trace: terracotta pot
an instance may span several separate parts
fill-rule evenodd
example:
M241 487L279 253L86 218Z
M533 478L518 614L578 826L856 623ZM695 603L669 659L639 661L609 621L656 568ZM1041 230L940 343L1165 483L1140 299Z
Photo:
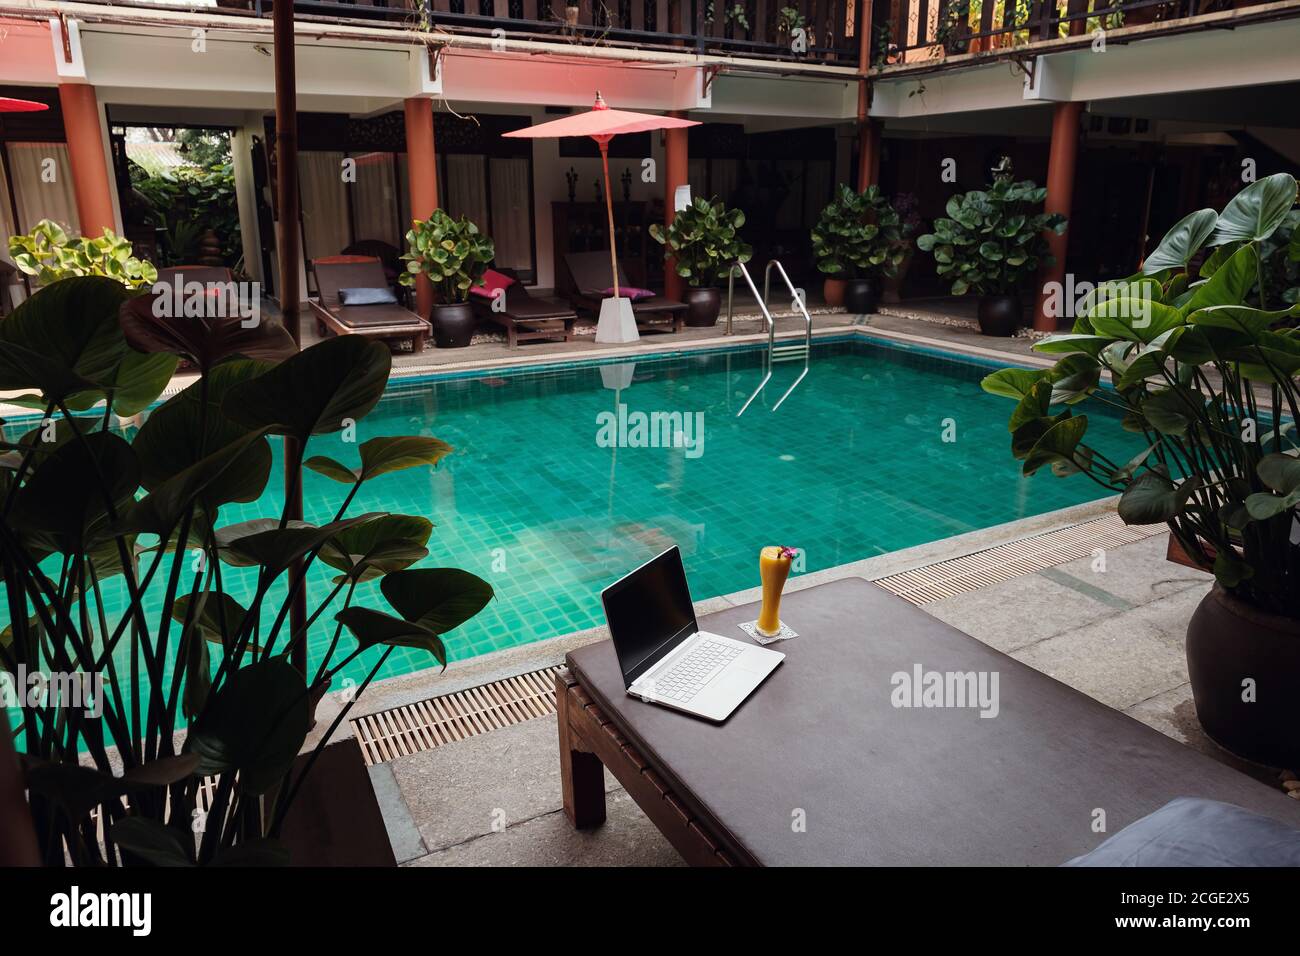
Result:
M1023 321L1023 313L1018 295L987 295L980 298L977 315L981 331L984 335L1005 337L1012 336Z
M826 305L836 309L843 308L846 279L829 276L823 282L823 297Z
M1233 596L1216 584L1201 602L1188 625L1186 643L1188 670L1198 718L1209 737L1227 750L1243 758L1276 767L1300 767L1300 736L1295 733L1295 706L1300 697L1300 620L1267 613Z
M847 313L854 314L868 314L877 312L878 292L876 281L865 279L855 279L847 281L844 296L844 306Z
M470 346L476 323L472 306L467 302L461 303L434 305L431 320L434 341L438 348L458 348Z
M710 327L716 324L721 308L721 291L715 287L689 287L684 294L684 300L688 308L685 319L685 325L689 327Z

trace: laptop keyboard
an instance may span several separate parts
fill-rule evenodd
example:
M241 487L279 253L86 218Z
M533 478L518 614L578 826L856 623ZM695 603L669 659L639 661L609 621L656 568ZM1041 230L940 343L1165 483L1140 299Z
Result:
M674 664L668 671L652 680L651 686L654 693L662 698L681 703L689 702L724 666L743 652L742 648L710 640L704 640Z

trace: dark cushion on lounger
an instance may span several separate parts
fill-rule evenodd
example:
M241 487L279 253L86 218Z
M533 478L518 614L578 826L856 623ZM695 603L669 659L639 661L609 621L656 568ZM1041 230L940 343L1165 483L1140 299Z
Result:
M370 287L354 288L340 288L338 291L340 303L345 306L358 306L396 304L397 300L390 287L374 288Z
M335 320L350 328L361 329L386 327L409 328L415 329L425 325L419 316L399 306L389 305L332 307L327 310Z
M1300 831L1278 821L1227 803L1205 799L1184 797L1172 801L1121 830L1090 852L1069 861L1066 866L1097 867L1121 867L1300 866Z

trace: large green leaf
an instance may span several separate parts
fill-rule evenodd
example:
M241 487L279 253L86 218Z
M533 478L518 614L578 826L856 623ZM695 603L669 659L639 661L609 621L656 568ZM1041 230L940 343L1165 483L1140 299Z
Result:
M381 590L391 606L407 621L420 624L436 634L444 634L473 617L491 600L494 591L487 582L466 571L448 568L403 569L385 576L381 583Z
M359 447L361 466L353 469L327 456L316 456L304 461L304 467L346 484L367 480L391 472L423 465L434 465L452 450L451 446L435 438L426 436L382 436L365 441Z
M294 561L319 548L342 531L356 525L371 521L383 513L375 512L336 521L319 527L300 522L290 522L284 527L265 528L263 519L222 528L218 534L218 547L251 565L261 565L273 576L282 572ZM237 529L251 532L239 536L233 533Z
M1019 400L1023 399L1029 393L1036 382L1048 375L1050 370L1042 369L1005 368L992 373L981 380L981 387L989 393Z
M427 650L445 667L447 662L445 647L436 633L418 622L411 622L363 606L350 606L336 614L336 620L348 628L363 649L377 645L412 647Z
M1025 459L1022 471L1024 475L1031 475L1043 466L1058 462L1075 463L1075 454L1079 444L1087 428L1087 416L1078 416L1058 421L1045 431L1035 444Z
M166 353L187 358L204 374L222 360L234 356L269 362L280 362L298 351L292 338L282 326L263 321L247 326L240 319L208 315L163 314L167 312L180 313L183 309L162 309L157 307L162 300L158 294L138 296L124 304L120 311L121 330L132 347L142 353Z
M1209 244L1218 246L1231 241L1260 241L1271 235L1278 227L1296 202L1297 182L1289 173L1277 173L1259 180L1245 187L1230 201L1219 216Z
M297 354L261 375L232 387L223 400L223 409L230 418L250 428L268 428L272 433L293 436L304 443L312 435L337 431L368 414L382 396L391 366L391 353L386 345L357 335L346 335L325 340Z
M1121 495L1117 509L1120 517L1127 524L1141 525L1167 522L1181 514L1187 502L1200 484L1200 479L1195 477L1176 484L1165 474L1158 471L1147 471L1135 478Z
M135 858L127 862L138 862L160 867L188 867L193 865L183 841L187 839L193 844L193 834L187 829L179 829L152 818L135 816L122 819L115 823L110 832L114 843Z
M1169 230L1156 248L1142 263L1143 274L1152 275L1171 268L1184 269L1214 231L1218 216L1214 210L1208 208L1196 211L1183 218Z
M213 694L187 742L187 748L199 757L198 773L206 775L238 771L240 789L245 793L263 794L285 776L296 758L308 731L311 717L307 690L302 675L282 657L271 657L235 670Z
M320 561L362 582L408 567L429 554L426 547L433 525L423 517L393 514L344 529L328 541L319 552Z
M198 594L203 606L194 623L206 641L226 646L240 630L247 612L233 597L223 591L209 591ZM171 617L178 622L184 622L191 600L190 595L186 594L177 597L173 605Z
M1179 436L1185 434L1188 428L1196 419L1204 405L1204 400L1199 394L1179 386L1163 389L1153 393L1146 398L1140 409L1142 415L1152 428L1163 434Z
M65 554L85 551L90 545L108 534L109 507L119 516L132 505L134 494L139 485L139 466L131 445L114 432L95 432L80 439L70 440L41 461L17 493L11 520L23 533Z
M152 412L136 436L133 445L141 460L142 484L151 491L190 468L210 454L244 438L250 429L229 419L222 411L222 401L232 388L265 372L265 363L233 359L211 370L203 381L195 382ZM204 488L203 501L211 515L221 505L231 502L249 502L257 500L265 489L272 463L271 446L264 436L250 442L235 466L226 469Z
M96 388L103 381L110 379L127 353L127 346L117 321L118 309L129 293L120 282L106 277L83 276L61 280L37 291L0 322L0 390L37 389L51 401Z
M1240 248L1205 282L1196 287L1181 311L1185 316L1202 309L1216 306L1244 304L1247 295L1256 281L1258 258L1254 245L1246 244Z

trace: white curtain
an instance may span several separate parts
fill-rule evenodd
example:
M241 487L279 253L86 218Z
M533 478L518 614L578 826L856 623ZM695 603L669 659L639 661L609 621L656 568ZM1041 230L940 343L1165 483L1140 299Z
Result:
M529 161L524 158L492 158L490 162L491 190L491 227L495 248L497 266L531 273L533 266L530 233L531 228L529 176Z
M400 246L401 234L398 233L394 173L391 153L366 153L353 155L356 162L356 182L349 186L352 202L353 240L380 240Z
M400 153L397 158L397 170L400 212L399 217L399 235L401 240L398 244L399 248L406 249L405 235L411 228L412 220L409 190L409 168L406 153Z
M299 154L300 193L302 202L305 260L309 263L311 259L339 254L350 242L346 188L343 179L343 152L305 151Z
M446 212L454 218L465 216L482 230L487 232L489 225L484 159L483 155L448 154L445 158L445 180L440 191Z
M71 234L79 234L80 230L72 178L66 144L41 142L7 143L9 163L8 174L12 181L18 213L17 231L23 233L30 232L41 219L50 219L59 223ZM5 253L8 245L6 236Z

